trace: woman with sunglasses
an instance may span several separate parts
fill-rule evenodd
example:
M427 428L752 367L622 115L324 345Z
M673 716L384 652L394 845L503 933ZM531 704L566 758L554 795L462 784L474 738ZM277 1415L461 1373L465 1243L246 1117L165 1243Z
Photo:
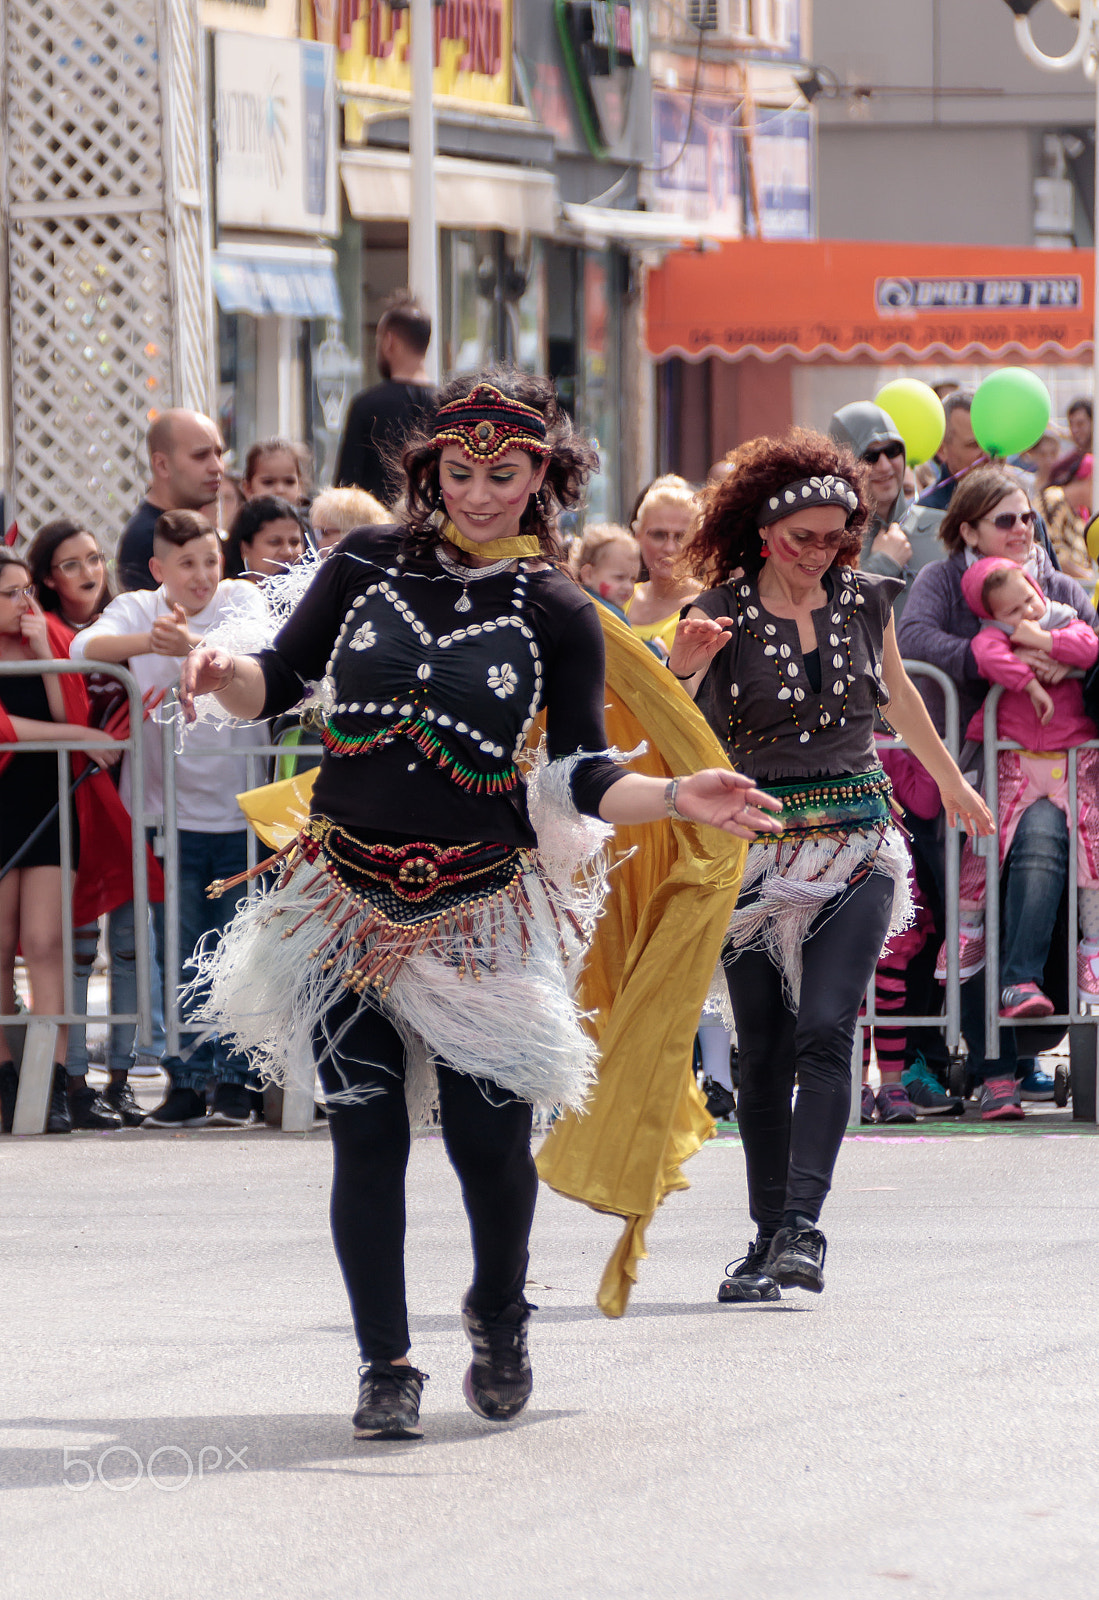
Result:
M950 759L901 663L891 615L899 580L855 571L867 518L866 469L851 453L820 434L794 429L783 439L756 438L736 451L728 477L708 489L688 560L707 589L692 603L676 633L668 667L693 695L735 764L782 805L780 834L752 842L723 957L740 1050L739 1126L745 1154L750 1214L758 1231L746 1257L718 1288L720 1301L776 1299L781 1284L821 1292L826 1242L818 1224L850 1113L852 1046L858 1011L886 939L909 921L908 858L890 811L891 790L873 742L879 708L930 773L950 821L982 835L993 828L987 808Z
M1005 558L1023 568L1051 601L1069 605L1091 628L1099 628L1099 617L1078 582L1057 570L1036 538L1036 516L1018 483L997 466L974 468L958 482L939 532L948 555L918 573L898 633L902 655L934 665L949 675L957 687L961 727L966 728L983 703L990 684L980 671L971 645L982 624L966 600L962 583L968 569L983 557ZM1045 993L1050 982L1045 973L1054 926L1067 877L1068 845L1065 816L1048 799L1038 799L1022 813L1005 867L1001 960L1001 1014L1008 1018L1025 1015L1030 984ZM989 1061L983 1055L983 985L962 985L962 1020L969 1048L968 1071L980 1086L979 1101L982 1117L993 1119L1017 1113L1020 1097L1052 1099L1052 1082L1028 1060L1017 1061L1013 1032L1003 1033L1000 1058ZM1046 685L1060 683L1070 668L1042 650L1022 647L1015 654ZM924 679L921 690L938 730L944 729L944 698L938 687ZM942 850L934 839L919 838L914 841L942 885ZM962 979L977 975L984 966L983 942L962 950Z

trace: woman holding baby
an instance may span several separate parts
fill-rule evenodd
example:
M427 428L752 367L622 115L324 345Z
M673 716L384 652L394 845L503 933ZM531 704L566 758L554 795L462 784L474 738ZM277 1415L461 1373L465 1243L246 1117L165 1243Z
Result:
M1029 730L1023 752L1009 752L1000 777L1001 825L1010 848L1005 861L1000 1012L1008 1020L1050 1015L1055 1007L1044 992L1045 969L1067 874L1068 849L1066 808L1059 790L1066 764L1050 760L1090 731L1079 698L1080 640L1079 622L1095 633L1099 618L1079 583L1056 570L1035 538L1035 515L1018 483L997 467L973 469L959 482L939 532L948 555L919 572L897 634L902 654L945 670L957 686L962 729L979 737L981 707L992 681L1011 682L1001 702L1000 737L1017 738L1024 723ZM981 1110L987 1118L1021 1116L1013 1036L1005 1033L1002 1057L987 1063L979 1049L981 995L963 992L963 1020L970 1045L970 1069L982 1083ZM964 977L981 969L983 932L967 904L963 880ZM936 685L920 686L940 733L944 725L943 697ZM1006 587L987 584L986 561L1006 571ZM1055 751L1045 730L1069 728ZM1012 659L1003 672L1004 653L1003 640ZM1043 767L1048 784L1038 783L1038 766Z

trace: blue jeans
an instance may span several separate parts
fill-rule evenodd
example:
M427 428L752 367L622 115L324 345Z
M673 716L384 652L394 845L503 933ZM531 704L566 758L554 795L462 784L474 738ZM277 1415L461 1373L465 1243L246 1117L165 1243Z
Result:
M177 984L188 981L187 965L196 946L208 936L218 936L228 925L248 890L244 884L211 901L205 891L215 879L232 877L247 867L247 830L213 833L179 830L179 912L180 956L184 971L170 977ZM216 1035L196 1028L182 1028L180 1056L165 1056L162 1063L174 1086L202 1091L210 1077L221 1083L258 1084L244 1056L229 1050ZM181 1023L189 1019L202 1002L202 994L190 994L181 1008ZM153 907L159 948L163 953L163 906Z
M1050 801L1039 799L1026 810L1020 820L1006 864L1007 876L1004 890L1001 937L1001 986L1029 982L1042 984L1059 907L1066 886L1069 850L1066 818ZM969 1049L968 1071L979 1081L1000 1076L1024 1075L1034 1067L1033 1059L1017 1057L1013 1028L1001 1032L1001 1056L987 1061L984 1055L984 973L962 985L962 1027Z
M132 900L110 912L108 924L109 977L109 1007L112 1012L135 1013L137 1009L134 909ZM115 1024L110 1027L106 1063L110 1071L128 1071L137 1054L156 1061L163 1055L165 1043L162 986L150 919L147 934L150 943L152 1019L152 1045L141 1053L136 1050L136 1026L132 1024ZM87 1013L88 986L98 946L99 924L73 930L73 1011ZM89 1065L86 1041L86 1027L74 1026L69 1031L66 1067L70 1076L84 1076Z

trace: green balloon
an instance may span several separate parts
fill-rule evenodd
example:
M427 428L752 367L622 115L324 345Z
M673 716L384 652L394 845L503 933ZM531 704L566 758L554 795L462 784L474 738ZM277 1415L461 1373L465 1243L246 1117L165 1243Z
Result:
M1047 387L1037 375L1026 369L1014 367L993 372L977 388L972 404L971 419L974 436L988 456L1001 458L1026 451L1039 440L1048 425L1051 413L1051 400Z
M916 466L932 458L941 445L945 430L945 413L940 399L927 384L915 379L899 379L888 384L875 396L875 403L889 415L905 443L907 463Z

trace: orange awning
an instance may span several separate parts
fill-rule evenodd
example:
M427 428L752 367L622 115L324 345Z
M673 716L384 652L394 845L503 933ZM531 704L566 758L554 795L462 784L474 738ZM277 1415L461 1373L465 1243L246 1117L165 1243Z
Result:
M647 278L647 343L657 360L676 356L695 361L714 354L733 361L751 355L768 359L791 355L801 360L870 358L884 362L927 359L980 359L1023 356L1062 359L1091 359L1095 256L1092 251L821 241L772 242L730 241L713 250L672 252Z

